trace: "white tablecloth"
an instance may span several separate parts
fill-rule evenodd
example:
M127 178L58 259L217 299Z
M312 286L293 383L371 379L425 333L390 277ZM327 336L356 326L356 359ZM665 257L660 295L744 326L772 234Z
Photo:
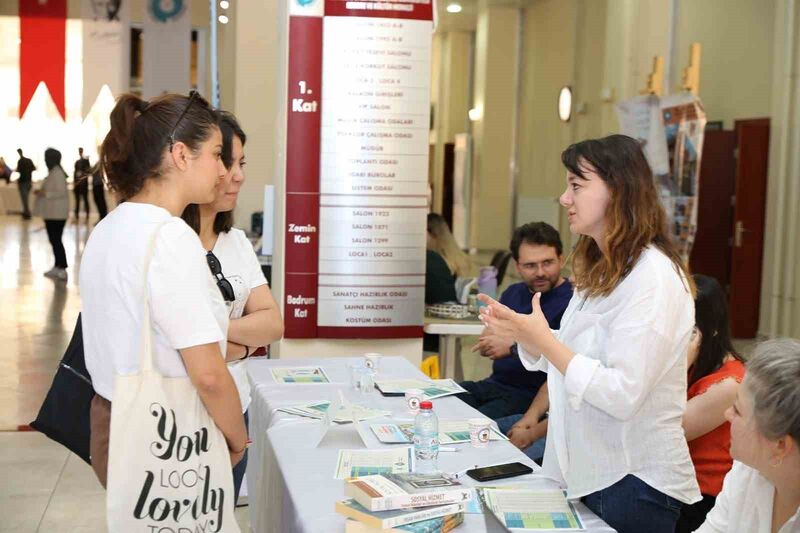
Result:
M346 399L393 412L392 420L410 419L403 398L383 397L376 391L367 402L349 387L348 365L357 358L324 359L280 360L250 360L248 369L253 398L250 408L250 433L253 443L250 449L247 480L252 531L259 533L303 532L308 533L344 531L345 518L334 511L335 501L344 498L343 481L334 479L334 470L339 449L363 447L356 432L348 426L335 427L320 447L315 448L315 435L319 435L320 422L275 412L276 408L305 402L337 399L339 390L344 390ZM534 483L544 488L556 488L556 483L537 474L540 468L509 442L491 442L484 450L473 449L468 443L456 445L459 452L439 453L439 468L449 473L475 467L518 461L534 468L534 474L491 483L498 484ZM333 384L278 384L272 379L270 368L280 366L322 366ZM379 378L424 378L423 374L405 359L398 357L385 357L380 362ZM453 396L434 400L434 408L440 419L464 419L480 414ZM467 514L463 525L456 530L467 532L501 532L503 528L491 517L475 514ZM577 506L588 532L614 532L579 502ZM368 429L368 425L387 418L363 422L370 449L383 447ZM461 481L466 484L475 483L465 475Z

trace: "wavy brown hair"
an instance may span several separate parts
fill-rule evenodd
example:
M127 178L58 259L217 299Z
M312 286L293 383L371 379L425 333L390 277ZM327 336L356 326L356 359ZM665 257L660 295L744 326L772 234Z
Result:
M586 140L569 146L561 155L562 163L571 173L586 181L586 172L594 172L603 180L610 190L610 201L606 214L606 239L607 255L602 252L592 236L580 235L572 254L572 265L576 289L585 291L590 296L608 296L631 271L647 246L654 245L669 258L690 292L694 295L694 284L688 270L668 232L667 217L658 197L652 172L638 142L630 137L622 135L613 135L598 139Z

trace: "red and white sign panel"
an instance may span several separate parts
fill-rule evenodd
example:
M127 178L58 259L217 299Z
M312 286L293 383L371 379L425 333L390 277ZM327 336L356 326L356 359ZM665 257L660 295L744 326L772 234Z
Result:
M308 265L312 255L296 249L299 245L287 226L287 299L285 303L287 337L392 338L421 336L424 301L430 69L432 4L423 0L386 2L326 0L324 18L304 16L322 21L321 62L310 56L302 68L293 68L293 61L305 61L290 48L289 115L290 127L287 154L287 225L291 217L311 240L304 242L317 253L315 265ZM316 175L309 169L290 172L291 159L304 153L306 158L299 166L317 165ZM307 34L300 45L291 34L295 27L290 23L290 47L299 44L305 54L314 54ZM298 105L307 105L317 124L308 119L298 129ZM309 97L300 104L293 103L309 93L296 94L301 80L315 97L312 110ZM321 85L313 81L309 71L320 65ZM288 183L293 178L300 182L316 180L316 189L308 182L297 188ZM311 291L313 278L314 301L298 290ZM290 201L291 195L307 197L299 209L300 199ZM310 154L314 142L318 143L316 154Z

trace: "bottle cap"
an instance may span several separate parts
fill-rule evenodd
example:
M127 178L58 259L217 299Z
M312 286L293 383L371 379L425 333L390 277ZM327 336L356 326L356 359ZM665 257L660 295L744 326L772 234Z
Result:
M427 409L428 410L432 409L432 402L430 401L422 401L420 404L420 409L425 410Z

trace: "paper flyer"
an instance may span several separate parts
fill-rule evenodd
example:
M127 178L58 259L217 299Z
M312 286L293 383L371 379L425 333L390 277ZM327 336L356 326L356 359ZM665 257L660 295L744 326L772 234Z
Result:
M391 411L374 409L361 406L354 407L354 413L351 413L350 408L346 405L341 405L332 421L338 424L351 423L353 420L353 414L357 414L358 421L362 421L391 415ZM277 408L276 411L298 416L316 419L318 420L322 419L329 408L331 403L330 401L321 401L317 402Z
M510 531L519 532L531 532L556 530L563 531L580 531L585 529L579 515L572 504L567 500L563 490L536 490L487 488L479 490L482 500L491 513Z
M271 373L275 382L279 383L304 384L331 383L324 371L321 367L280 367L271 369Z
M412 443L414 426L413 423L403 423L397 424L389 423L387 424L371 424L370 428L381 443L387 444L404 443ZM445 445L468 442L470 442L469 425L467 420L439 420L439 440L441 445ZM491 431L490 440L496 441L509 439L492 426Z
M376 380L376 385L383 395L403 395L407 389L422 389L425 399L429 400L450 395L462 393L467 391L451 379L431 380L404 379L402 380Z
M413 447L408 447L375 450L340 450L334 474L334 479L345 479L351 477L359 477L370 475L394 473L411 473L413 466Z

